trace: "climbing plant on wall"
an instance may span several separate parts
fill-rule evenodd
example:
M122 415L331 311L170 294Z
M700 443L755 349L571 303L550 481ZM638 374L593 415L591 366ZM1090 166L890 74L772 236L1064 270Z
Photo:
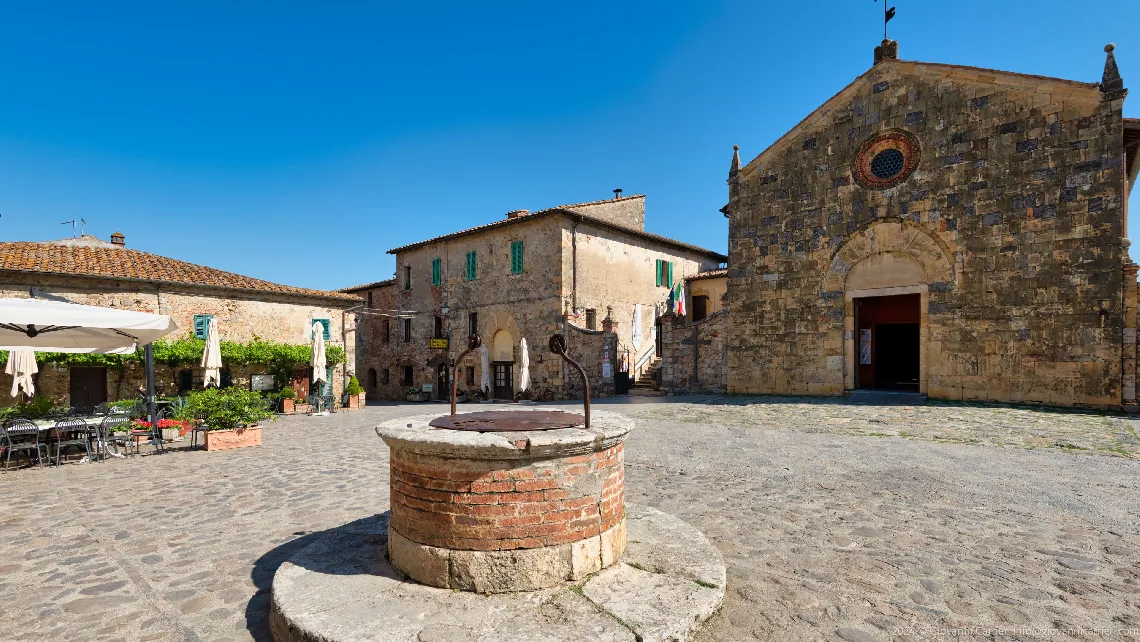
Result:
M220 345L223 363L229 366L246 366L261 365L275 371L286 372L299 365L308 365L312 355L311 346L272 342L255 337L252 341L243 343L222 341ZM176 367L196 367L200 362L205 346L205 341L193 338L181 338L171 341L159 340L154 342L153 350L155 363ZM140 349L130 355L100 354L82 354L51 352L36 352L36 359L41 364L63 364L79 366L101 366L118 370L128 363L142 363L144 351ZM329 344L326 348L326 361L328 366L340 365L346 360L343 347ZM6 362L8 357L7 351L0 351L0 361Z

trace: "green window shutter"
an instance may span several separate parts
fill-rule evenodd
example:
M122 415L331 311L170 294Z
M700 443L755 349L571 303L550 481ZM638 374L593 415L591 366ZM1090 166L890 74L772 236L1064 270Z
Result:
M466 254L466 276L467 280L476 280L477 276L477 260L475 251L471 251Z
M523 241L519 240L512 242L511 249L512 271L513 274L521 274L524 270L524 262L523 258L524 254L524 248Z
M673 284L673 262L669 261L671 262L667 262L667 287L672 288Z
M657 258L655 266L655 272L656 286L662 286L661 271L662 273L661 267L662 261Z
M206 339L208 332L209 321L213 318L213 315L194 315L193 324L194 337L198 339Z
M322 325L323 329L323 340L330 340L330 319L314 319L313 321Z
M432 260L432 282L433 286L440 286L442 281L441 268L441 258L437 258Z

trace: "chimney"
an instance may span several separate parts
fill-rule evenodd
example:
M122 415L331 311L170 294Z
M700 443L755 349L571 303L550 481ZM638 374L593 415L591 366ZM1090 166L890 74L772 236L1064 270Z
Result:
M120 232L116 232L111 235L110 240L112 244L121 247L125 247L125 239L124 235Z
M529 215L531 211L523 209L518 210L514 210L507 213L507 219L513 219Z
M623 191L621 188L618 188L613 190L615 200L620 199Z

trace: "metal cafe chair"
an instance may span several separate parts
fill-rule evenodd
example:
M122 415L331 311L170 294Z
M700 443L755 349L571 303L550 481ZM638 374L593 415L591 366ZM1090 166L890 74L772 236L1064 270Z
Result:
M28 419L14 419L0 424L0 448L4 451L5 457L4 472L6 473L9 467L11 456L14 451L24 451L35 450L38 466L43 468L43 456L48 453L46 444L40 442L40 427Z
M107 416L99 423L97 431L97 438L99 442L99 451L102 461L106 461L110 446L114 446L116 454L119 454L120 445L125 446L128 454L132 454L132 441L128 431L118 431L114 429L129 425L131 420L128 414L113 414Z
M66 447L77 447L81 446L84 450L88 461L93 461L91 454L90 433L88 424L82 418L65 418L57 421L55 425L51 428L48 449L49 457L51 444L53 441L56 447L55 466L59 466L61 462L61 451Z

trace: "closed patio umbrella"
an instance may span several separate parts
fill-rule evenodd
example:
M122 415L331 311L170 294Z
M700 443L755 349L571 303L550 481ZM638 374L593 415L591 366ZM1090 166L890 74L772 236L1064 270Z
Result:
M520 361L519 386L519 391L524 392L530 387L529 364L529 358L526 338L520 340Z
M220 349L220 337L217 319L211 318L208 324L205 348L200 365L204 370L203 388L208 388L211 384L220 388L220 373L223 366Z
M34 395L34 389L33 376L38 370L34 351L29 349L16 349L9 352L8 360L4 371L13 377L13 382L10 395L15 398L19 393L20 388L23 388L24 393L30 397Z
M480 355L481 375L480 388L485 394L489 395L490 391L491 383L489 356L487 348L484 343L479 349Z
M313 371L313 375L312 379L314 383L327 382L326 369L326 359L325 346L323 338L324 329L322 324L318 322L314 322L312 329L313 336L311 364Z

